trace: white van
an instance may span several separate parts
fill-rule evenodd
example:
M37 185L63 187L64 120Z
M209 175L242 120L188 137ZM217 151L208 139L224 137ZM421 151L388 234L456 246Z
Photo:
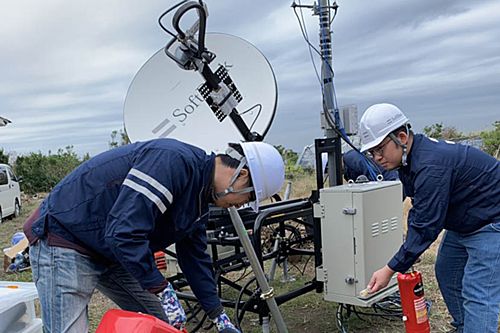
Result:
M10 166L5 164L0 164L0 224L5 217L12 215L15 217L19 216L21 209L21 199L20 192L19 179L14 174Z

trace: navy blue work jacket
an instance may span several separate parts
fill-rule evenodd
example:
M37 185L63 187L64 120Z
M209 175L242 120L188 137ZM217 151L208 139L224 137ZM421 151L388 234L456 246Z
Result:
M410 268L415 261L431 244L438 236L441 230L445 229L465 234L474 232L486 225L492 223L500 222L500 165L499 161L483 152L470 146L431 139L421 135L414 135L413 143L408 158L408 165L399 169L399 175L403 185L405 194L412 198L413 206L409 212L407 237L404 243L387 265L392 269L399 272L403 272Z
M220 304L213 275L211 258L206 252L206 223L208 219L208 196L212 182L216 155L207 155L202 149L171 139L158 139L132 144L113 149L98 155L82 164L60 182L46 199L44 213L32 226L33 235L40 237L49 232L81 246L111 262L118 262L132 274L146 290L162 285L164 278L155 265L153 253L175 243L179 264L192 289L206 312L219 308Z

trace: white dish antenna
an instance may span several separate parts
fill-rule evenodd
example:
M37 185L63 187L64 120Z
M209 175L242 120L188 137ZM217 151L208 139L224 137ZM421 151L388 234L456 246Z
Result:
M146 62L135 76L129 88L124 105L124 120L126 131L132 142L160 138L174 138L202 148L208 152L225 150L228 142L239 142L244 139L235 125L228 116L221 123L196 89L204 83L203 77L196 71L184 70L166 55L162 48ZM242 118L251 131L265 136L271 125L275 112L277 101L277 87L275 77L269 62L257 48L248 42L238 37L226 34L212 33L206 35L206 48L217 56L211 64L211 68L216 68L223 64L242 96L242 100L236 107Z

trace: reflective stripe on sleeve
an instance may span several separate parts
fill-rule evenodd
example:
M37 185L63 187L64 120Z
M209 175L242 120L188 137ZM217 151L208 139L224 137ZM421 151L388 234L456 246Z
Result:
M155 179L152 177L136 169L131 169L128 173L144 181L150 185L162 194L163 194L170 204L172 203L173 197L171 193L168 189Z
M166 207L160 198L145 187L136 183L129 179L125 179L123 183L123 185L127 186L140 193L144 195L156 205L162 214L168 209Z

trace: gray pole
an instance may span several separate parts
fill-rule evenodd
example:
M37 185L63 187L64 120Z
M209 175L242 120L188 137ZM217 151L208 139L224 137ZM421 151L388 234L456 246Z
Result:
M319 37L319 41L322 59L321 76L323 87L323 112L328 112L331 116L337 112L334 97L334 77L332 61L332 42L330 24L330 13L331 9L329 6L330 0L319 0L319 6L317 9L319 17L320 28ZM328 177L330 186L340 185L341 181L341 172L340 168L341 164L341 145L340 138L336 132L325 119L325 128L324 132L326 137L334 139L334 149L333 153L328 152ZM323 117L328 117L324 113Z
M230 207L228 210L235 230L238 235L256 278L261 291L261 298L265 299L273 317L279 333L288 333L286 325L274 297L273 290L269 285L251 242L240 216L235 207Z

